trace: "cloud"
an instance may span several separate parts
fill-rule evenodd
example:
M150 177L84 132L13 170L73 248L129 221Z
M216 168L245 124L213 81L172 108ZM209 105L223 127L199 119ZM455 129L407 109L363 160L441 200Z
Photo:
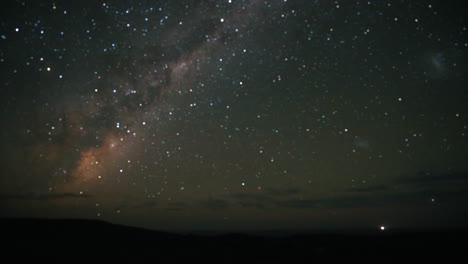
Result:
M239 205L241 205L243 207L254 207L258 209L263 209L265 208L265 204L263 203L258 202L242 201L238 201Z
M287 188L283 189L269 188L265 188L264 192L256 194L246 193L239 193L231 194L230 197L236 200L239 205L243 207L254 207L259 209L263 209L276 203L277 199L300 193L300 189L296 188Z
M442 173L436 173L425 171L421 171L414 175L409 175L403 176L397 179L396 183L401 184L416 184L421 185L442 184L468 183L468 172L464 172Z
M411 175L398 178L392 184L382 185L361 186L347 189L333 197L325 197L297 199L295 195L301 193L301 190L296 188L283 189L265 188L263 192L255 193L241 193L231 194L229 197L235 200L241 207L254 207L260 209L270 207L280 207L294 209L337 209L366 208L412 206L430 206L436 203L443 203L449 206L462 202L468 202L468 173L456 173L438 174L427 172L420 172L415 175Z
M356 148L363 150L370 150L371 146L369 141L365 139L361 138L356 138L353 142L353 146Z
M141 203L141 207L156 207L158 206L158 202L154 201L149 201L147 202L146 202L142 204Z
M229 203L225 200L219 199L211 199L211 198L207 200L204 200L200 202L202 206L208 209L216 211L225 209L229 207Z
M282 201L277 201L275 204L280 207L295 208L319 208L320 206L320 200L306 199L305 200L301 199L292 199L288 200Z
M132 204L121 204L121 205L116 207L114 210L133 209L138 209L145 208L143 209L157 208L159 204L157 201L151 200L152 201L148 201Z
M420 206L431 205L434 201L438 203L441 202L447 205L465 204L468 200L468 188L464 186L464 189L458 190L441 190L437 189L427 190L421 190L401 192L380 192L374 193L365 191L357 194L350 194L327 198L313 199L297 199L279 200L274 203L277 207L282 207L300 209L325 208L341 209L350 208L381 207L401 206L414 205Z
M41 194L40 194L29 193L27 194L0 194L0 200L28 200L45 201L62 199L75 198L80 198L80 199L93 197L90 195L86 194L64 193Z
M241 193L234 193L236 194L231 194L230 197L236 199L234 200L243 201L247 201L266 202L271 201L274 199L264 194L259 194Z
M184 202L169 202L167 207L164 209L171 211L180 211L184 209L188 206L188 204Z
M293 199L278 201L275 204L280 207L295 208L333 208L335 209L352 208L379 207L396 205L394 206L413 204L422 204L430 202L430 198L420 192L393 193L389 194L387 193L373 194L366 192L365 193L356 195L345 195L327 198L315 199Z
M272 188L266 188L265 191L267 195L274 196L286 196L295 194L300 193L300 189L298 188L279 189Z
M396 202L394 197L388 196L390 197L384 196L376 197L369 195L345 195L331 198L315 199L293 199L277 201L274 205L281 207L300 209L317 208L331 208L335 209L340 208L355 208L370 207L381 206L391 204Z
M373 192L377 192L390 190L390 187L386 185L372 185L374 186L356 187L352 188L349 188L345 191L350 192L366 193Z

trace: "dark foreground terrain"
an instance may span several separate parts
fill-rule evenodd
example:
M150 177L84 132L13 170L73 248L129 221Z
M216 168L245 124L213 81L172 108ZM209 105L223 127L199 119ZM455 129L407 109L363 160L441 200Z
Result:
M0 219L2 247L0 251L3 259L10 259L17 263L18 261L31 260L37 263L59 262L64 263L104 262L159 263L164 260L173 263L184 260L193 262L200 259L204 263L309 263L337 259L349 261L359 261L366 260L375 263L414 260L422 261L429 260L451 263L455 260L459 263L466 263L468 252L467 230L433 231L395 231L325 234L295 233L276 235L272 232L268 235L237 234L215 235L187 235L154 231L110 224L105 222L90 220L49 220L27 219Z

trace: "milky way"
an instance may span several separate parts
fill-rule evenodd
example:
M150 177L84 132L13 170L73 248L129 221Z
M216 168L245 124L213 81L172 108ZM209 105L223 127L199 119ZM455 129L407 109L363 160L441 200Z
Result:
M468 115L466 104L467 64L466 22L462 0L447 4L440 1L345 2L339 1L227 1L159 1L140 3L129 1L98 2L89 4L41 1L11 2L2 12L1 44L2 116L2 159L0 200L3 216L97 218L114 222L160 229L185 228L322 228L398 226L419 226L429 214L434 218L426 226L446 225L446 217L459 226L467 212L455 202L468 199L466 158Z
M158 134L166 134L165 130L181 120L180 113L191 115L190 108L197 106L197 102L188 103L190 93L203 95L206 86L199 80L205 79L204 75L221 70L215 62L222 62L222 56L226 51L225 46L239 44L227 36L238 31L238 27L248 25L259 2L254 2L232 8L232 14L220 18L216 15L208 19L202 17L206 9L194 8L192 17L187 18L184 22L192 26L189 30L182 26L163 30L160 34L163 40L157 51L149 52L154 46L145 42L142 47L131 52L139 54L117 59L117 70L97 76L98 80L103 79L108 81L92 83L90 88L96 87L89 103L93 109L79 109L86 115L81 122L92 123L85 131L90 132L100 131L100 135L92 139L93 143L89 148L79 150L80 156L71 170L72 182L87 182L80 188L87 189L92 180L116 177L119 184L121 177L136 173L129 157L137 157L137 163L150 151L150 155L157 153L168 158L182 151L181 147L164 147L165 140L177 140L168 135L166 139ZM165 167L156 161L150 166L157 167ZM81 133L77 138L71 137L73 141L83 140ZM147 164L136 164L137 167L148 168ZM150 137L152 147L145 147ZM69 110L65 110L64 116L69 117ZM203 28L205 36L198 35ZM176 132L176 136L180 136L180 132ZM202 100L199 104L206 103ZM141 59L141 53L145 58Z

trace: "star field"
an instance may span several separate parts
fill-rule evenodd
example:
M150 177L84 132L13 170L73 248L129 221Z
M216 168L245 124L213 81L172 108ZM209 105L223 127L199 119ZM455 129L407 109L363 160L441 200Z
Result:
M270 1L225 0L219 1L96 1L88 3L61 1L9 1L1 11L0 45L1 103L1 147L0 205L2 216L21 217L98 218L113 222L156 229L284 229L368 228L466 226L466 209L463 205L468 199L467 135L468 131L467 84L467 35L466 4L462 1Z

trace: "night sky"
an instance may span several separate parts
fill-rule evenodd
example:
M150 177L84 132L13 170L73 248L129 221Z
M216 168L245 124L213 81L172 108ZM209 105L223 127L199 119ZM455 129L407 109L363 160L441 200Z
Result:
M189 1L31 1L3 2L0 14L0 84L1 90L0 217L19 217L100 219L114 223L164 230L354 229L468 227L468 38L467 5L465 1L388 0L356 1L231 0Z

